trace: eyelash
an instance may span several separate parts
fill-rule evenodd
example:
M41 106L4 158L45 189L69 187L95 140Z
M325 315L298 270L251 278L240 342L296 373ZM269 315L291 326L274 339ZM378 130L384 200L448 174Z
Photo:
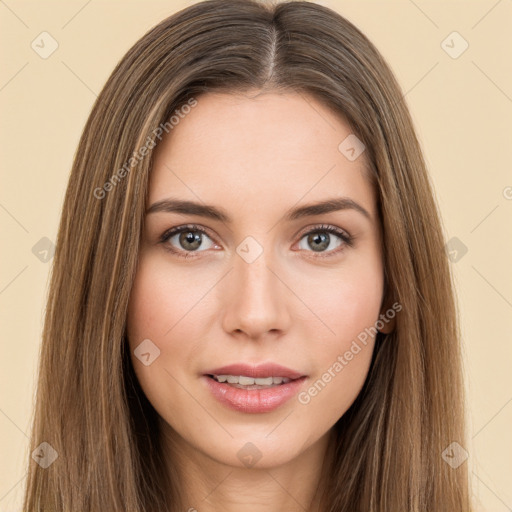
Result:
M316 253L318 258L329 258L338 254L347 247L353 247L355 238L347 232L333 226L323 224L314 227L300 235L300 241L306 236L314 233L325 232L338 236L343 242L341 246L328 252L322 253ZM172 228L165 231L161 236L159 242L164 245L164 249L179 257L186 259L191 257L197 251L190 251L176 250L169 245L165 245L168 240L174 235L189 231L197 231L207 236L213 240L205 229L195 224L190 224ZM305 251L308 252L315 252L313 251Z

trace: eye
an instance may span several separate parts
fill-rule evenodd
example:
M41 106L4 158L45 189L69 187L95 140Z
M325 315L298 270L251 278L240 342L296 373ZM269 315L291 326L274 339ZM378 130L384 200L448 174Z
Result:
M310 230L303 234L299 243L299 248L307 250L308 245L314 250L307 252L319 253L319 257L329 257L337 254L346 247L353 247L354 238L346 232L334 226L328 225L320 225ZM304 239L306 247L300 245Z
M160 241L166 250L180 257L185 258L195 257L194 253L213 248L220 248L212 239L204 228L196 225L184 225L169 229L160 237ZM317 257L329 257L337 254L346 247L353 247L354 237L339 228L329 225L321 225L313 228L302 235L299 242L299 247L303 241L314 249L311 251L302 246L298 248L310 252L317 253ZM204 244L204 236L211 242Z
M161 237L160 241L164 246L164 248L180 257L186 258L191 256L191 253L196 252L203 252L198 249L209 249L216 245L212 241L212 240L204 229L195 225L184 225L167 230ZM204 236L210 240L211 244L205 244L203 240ZM180 247L177 249L174 247L176 244ZM172 243L172 239L176 239L173 245Z

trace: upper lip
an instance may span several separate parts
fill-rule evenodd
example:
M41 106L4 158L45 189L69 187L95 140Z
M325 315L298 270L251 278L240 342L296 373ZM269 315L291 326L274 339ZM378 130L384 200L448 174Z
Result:
M297 379L306 376L300 372L296 371L275 363L267 363L256 365L252 365L244 363L237 363L209 370L204 375L222 375L245 376L256 378L277 377L283 377L291 379Z

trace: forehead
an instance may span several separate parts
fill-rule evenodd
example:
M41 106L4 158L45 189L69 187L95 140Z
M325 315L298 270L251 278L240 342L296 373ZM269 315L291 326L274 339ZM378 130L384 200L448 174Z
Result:
M198 201L219 204L236 213L245 211L254 213L263 208L268 212L270 205L281 211L298 202L310 202L335 196L347 196L361 204L374 215L374 192L365 175L365 153L354 159L347 158L345 141L351 141L354 136L350 126L341 115L330 110L311 96L300 93L259 93L244 94L208 93L197 98L197 105L179 120L156 148L149 186L149 204L171 195Z

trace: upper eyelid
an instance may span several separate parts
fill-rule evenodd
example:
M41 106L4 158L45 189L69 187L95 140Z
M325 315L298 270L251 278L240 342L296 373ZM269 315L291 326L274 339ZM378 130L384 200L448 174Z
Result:
M184 224L171 228L163 232L162 238L169 238L176 235L183 231L187 230L194 231L198 231L203 233L207 235L214 241L216 237L212 235L210 230L203 226L192 224Z
M207 235L214 243L219 244L216 240L216 236L212 235L210 229L198 224L185 224L176 226L165 231L161 237L163 239L168 239L188 229L191 231L198 231ZM354 236L350 234L350 232L345 229L331 224L320 223L318 224L306 227L298 231L294 236L294 238L298 236L301 238L311 232L325 230L328 228L332 228L341 232L338 236L343 239L342 234L343 234L349 239L353 240ZM337 233L330 233L336 235L336 234Z

